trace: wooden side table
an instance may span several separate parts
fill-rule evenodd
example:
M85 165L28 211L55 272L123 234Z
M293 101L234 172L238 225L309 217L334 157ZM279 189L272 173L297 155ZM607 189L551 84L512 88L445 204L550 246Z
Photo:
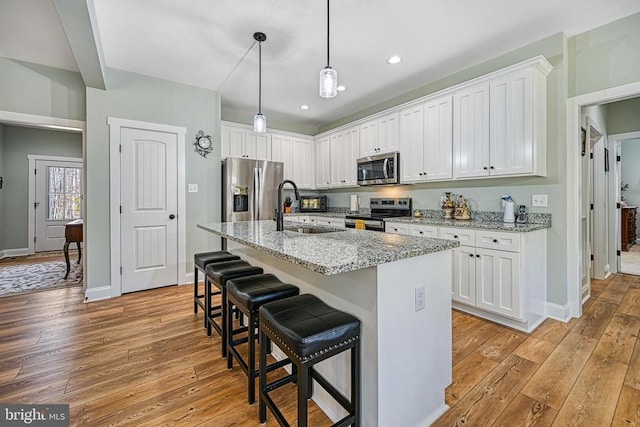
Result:
M70 271L70 265L68 249L71 242L76 242L79 256L77 262L80 263L81 259L81 249L80 244L83 240L83 219L79 219L73 221L66 224L65 229L65 241L63 249L65 257L66 265L66 273L63 279L67 279Z

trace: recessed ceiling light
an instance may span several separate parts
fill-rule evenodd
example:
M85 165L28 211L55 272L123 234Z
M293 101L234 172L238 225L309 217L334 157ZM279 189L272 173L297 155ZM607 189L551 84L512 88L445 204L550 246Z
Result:
M402 60L402 58L394 55L394 56L389 57L386 62L389 64L394 65L400 63Z
M337 88L338 91L345 91L346 89L347 88L343 85L339 85Z
M299 108L303 110L308 110L310 107L307 105L301 105Z

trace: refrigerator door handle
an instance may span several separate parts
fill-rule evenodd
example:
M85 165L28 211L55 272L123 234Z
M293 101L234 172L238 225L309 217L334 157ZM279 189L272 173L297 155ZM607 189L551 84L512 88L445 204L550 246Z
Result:
M261 192L260 183L260 168L254 168L254 203L253 216L252 220L257 220L260 218L260 214L259 205L260 201L259 200Z

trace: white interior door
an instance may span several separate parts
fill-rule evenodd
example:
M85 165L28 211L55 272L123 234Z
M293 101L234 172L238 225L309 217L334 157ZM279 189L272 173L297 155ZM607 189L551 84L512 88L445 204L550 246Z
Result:
M35 252L61 250L65 242L65 223L81 218L82 206L82 162L77 161L47 160L36 160L35 178Z
M124 293L177 284L178 280L177 161L177 134L130 128L121 128L121 246L122 292Z

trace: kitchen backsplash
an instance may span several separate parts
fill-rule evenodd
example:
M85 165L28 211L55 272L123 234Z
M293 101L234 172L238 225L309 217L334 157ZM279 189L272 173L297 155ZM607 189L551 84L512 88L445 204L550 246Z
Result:
M493 222L503 222L504 212L478 211L472 211L470 216L472 221ZM544 224L550 226L551 226L551 214L541 213L525 213L526 223ZM444 214L441 209L433 210L423 209L419 209L420 212L425 219L442 219Z

